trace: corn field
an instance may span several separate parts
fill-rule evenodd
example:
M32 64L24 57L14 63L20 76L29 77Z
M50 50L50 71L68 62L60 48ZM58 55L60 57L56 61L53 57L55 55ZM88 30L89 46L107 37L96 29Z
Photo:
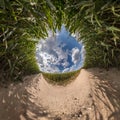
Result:
M120 67L120 0L0 0L0 72L3 80L9 79L16 80L21 79L22 76L28 74L35 73L39 72L38 65L37 67L35 56L35 47L38 42L41 38L45 38L48 34L48 30L55 32L56 29L60 29L62 24L64 24L68 30L72 33L79 33L79 40L82 40L84 44L86 52L85 59L84 68L95 67L102 67L106 68L113 67Z
M80 71L81 70L77 70L77 71L68 72L64 73L46 73L42 72L43 76L47 81L52 83L55 84L59 84L60 85L61 84L62 85L68 82L69 81L74 79L79 75Z

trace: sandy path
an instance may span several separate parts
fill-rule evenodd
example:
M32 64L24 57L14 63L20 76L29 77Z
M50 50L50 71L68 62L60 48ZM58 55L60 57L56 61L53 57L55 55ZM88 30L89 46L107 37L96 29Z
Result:
M60 115L64 114L68 115L73 113L79 111L82 106L86 104L87 106L91 103L87 103L89 99L90 90L89 75L84 71L86 70L82 70L78 77L77 76L76 80L64 87L62 86L54 86L50 84L47 83L44 79L42 75L41 74L39 80L38 80L35 85L35 81L34 80L32 84L31 82L31 86L27 88L28 92L32 94L33 96L32 102L33 100L33 102L38 104L42 103L43 106L48 109L53 113L56 114L60 114ZM38 99L33 99L36 98ZM34 83L34 87L33 85Z
M0 120L120 120L120 71L116 70L117 69L112 69L108 71L101 69L96 69L98 68L94 69L82 70L81 71L78 77L72 82L66 86L54 86L50 84L48 84L41 74L32 76L29 76L25 78L23 83L13 84L12 84L6 88L0 88Z

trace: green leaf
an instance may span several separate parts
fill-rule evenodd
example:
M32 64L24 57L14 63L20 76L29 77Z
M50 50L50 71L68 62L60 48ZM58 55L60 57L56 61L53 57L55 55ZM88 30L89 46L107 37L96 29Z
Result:
M116 31L120 32L120 29L114 26L109 26L111 27L107 27L107 30L112 31Z
M100 20L99 20L97 15L95 15L95 19L97 23L101 28L102 26L100 22Z
M115 7L113 5L111 8L112 12L115 16L120 17L120 14L117 14L115 11Z

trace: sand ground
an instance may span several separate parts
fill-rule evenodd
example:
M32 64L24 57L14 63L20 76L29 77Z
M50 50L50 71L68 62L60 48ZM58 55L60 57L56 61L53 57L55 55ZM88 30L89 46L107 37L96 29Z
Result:
M25 77L21 83L11 83L7 88L1 87L0 88L0 120L120 120L120 71L114 68L107 71L103 69L94 68L92 69L82 69L80 73L76 79L67 85L65 86L59 86L50 84L45 80L41 74L29 76Z

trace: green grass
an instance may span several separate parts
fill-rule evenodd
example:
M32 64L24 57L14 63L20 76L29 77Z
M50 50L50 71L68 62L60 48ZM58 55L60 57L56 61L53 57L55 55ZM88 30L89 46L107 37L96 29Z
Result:
M31 4L31 1L23 0L16 0L12 1L6 0L1 0L0 9L0 69L3 80L7 81L8 79L15 80L21 80L24 75L29 74L37 73L40 71L37 65L37 63L35 57L36 45L39 39L44 37L47 36L47 30L45 29L49 28L48 22L49 19L50 21L49 9L46 2L43 0L39 1L35 1L36 5ZM49 20L50 24L52 24Z
M80 71L81 70L77 70L77 71L68 72L64 73L48 73L42 72L44 78L49 82L55 84L61 85L65 85L73 80L79 75Z
M102 67L106 68L113 67L120 67L120 2L117 0L96 0L92 1L88 0L83 0L79 1L77 0L75 1L69 1L66 5L66 9L64 10L66 14L66 19L65 23L67 27L71 32L71 33L76 32L80 33L80 38L78 39L82 40L85 47L86 52L84 68L95 67Z

